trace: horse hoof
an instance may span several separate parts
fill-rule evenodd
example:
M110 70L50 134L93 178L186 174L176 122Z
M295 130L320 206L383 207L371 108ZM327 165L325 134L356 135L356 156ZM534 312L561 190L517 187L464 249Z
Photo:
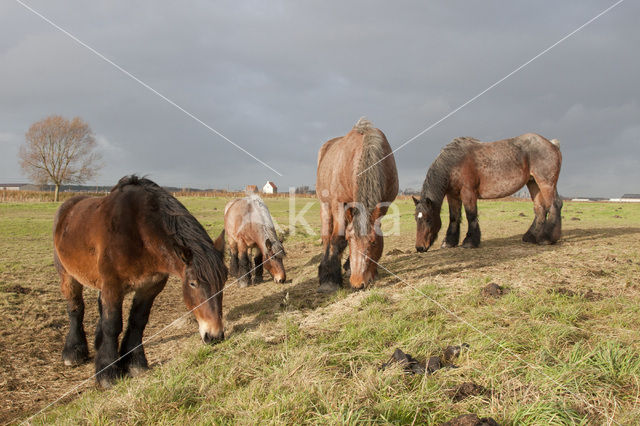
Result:
M77 348L67 351L63 351L62 359L65 366L73 367L81 365L87 362L89 358L88 353L88 348Z
M114 386L113 385L115 381L116 380L105 378L100 378L99 380L98 378L98 383L99 387L105 390L109 389Z
M441 246L441 248L454 248L458 245L456 244L452 244L445 241L444 241Z
M247 280L242 280L238 282L238 287L243 288L245 288L249 286L250 284L251 283Z
M475 244L469 241L465 241L462 246L464 248L469 249L474 248L478 248L479 245L475 245Z
M253 285L259 284L263 282L263 278L261 277L259 278L254 278L253 281Z
M533 244L537 243L537 240L533 234L527 233L525 234L524 234L522 238L523 242L527 243L531 243Z
M127 372L130 377L136 377L142 374L143 374L149 370L149 366L143 366L139 365L141 366L130 366L127 368Z
M326 293L324 294L336 292L341 286L335 283L331 282L323 282L325 283L321 283L317 290L318 293Z
M98 366L96 369L97 371L101 371L97 376L97 381L99 386L104 389L108 389L112 387L116 382L120 378L124 377L124 371L117 365L112 365L108 367L103 367L103 372Z

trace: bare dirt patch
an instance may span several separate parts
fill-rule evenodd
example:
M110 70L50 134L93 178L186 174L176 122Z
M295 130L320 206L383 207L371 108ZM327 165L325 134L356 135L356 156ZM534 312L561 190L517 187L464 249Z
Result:
M97 292L88 288L84 290L86 308L84 324L88 339L91 359L87 363L77 367L63 366L61 352L68 325L65 303L60 294L58 279L52 264L46 267L17 273L0 273L0 283L7 282L11 284L0 287L0 295L4 293L9 299L3 304L0 314L3 325L0 335L0 389L0 423L5 423L36 412L71 390L62 402L75 398L84 391L95 387L93 359L93 336L97 319ZM327 304L328 297L316 293L315 266L305 268L304 264L309 260L296 246L301 243L288 244L287 271L290 276L298 277L295 283L277 284L265 272L265 282L248 288L238 288L232 277L228 280L224 298L224 314L227 336L255 328L263 322L272 320L286 309L305 312ZM199 342L196 322L192 314L187 314L182 298L181 282L172 276L164 291L156 298L144 337L152 336L177 318L184 317L144 346L151 369L156 368L181 353L186 342ZM124 313L128 313L131 301L131 295L125 300ZM50 257L50 253L44 252L37 255Z

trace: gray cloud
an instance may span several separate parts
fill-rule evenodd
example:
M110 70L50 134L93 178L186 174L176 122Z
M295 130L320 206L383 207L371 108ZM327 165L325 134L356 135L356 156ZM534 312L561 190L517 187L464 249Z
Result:
M385 131L392 145L396 147L604 9L610 2L450 2L440 4L372 2L325 3L277 2L195 2L187 6L170 2L97 4L75 1L50 3L40 0L28 3L48 17L281 172L282 179L15 3L0 4L0 139L4 155L0 159L0 181L21 178L15 153L29 124L52 113L82 117L92 125L107 164L96 183L110 184L126 172L148 174L162 184L237 188L271 179L282 187L314 183L317 149L328 139L345 133L364 114ZM639 95L640 58L637 53L640 36L637 21L640 4L627 1L397 153L401 187L419 187L428 167L444 144L462 134L489 141L532 131L561 140L564 157L560 186L562 194L616 196L623 192L640 192Z

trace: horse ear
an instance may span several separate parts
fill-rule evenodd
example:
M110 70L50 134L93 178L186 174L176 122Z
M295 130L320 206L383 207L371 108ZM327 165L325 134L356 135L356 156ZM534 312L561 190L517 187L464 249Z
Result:
M270 239L266 239L265 243L267 250L271 250L272 248L272 243Z
M193 258L193 252L187 247L177 247L177 251L181 259L186 265L190 265Z
M427 206L429 206L429 207L433 205L433 201L429 198L425 197L423 201L424 201Z
M214 242L214 248L221 253L224 253L225 243L225 230L223 229L217 238Z
M414 205L418 205L420 201L420 199L419 199L414 196L412 196L412 197L414 204Z

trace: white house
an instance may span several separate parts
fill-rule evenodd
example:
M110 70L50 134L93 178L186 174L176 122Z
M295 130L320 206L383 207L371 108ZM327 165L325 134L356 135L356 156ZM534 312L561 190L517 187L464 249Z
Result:
M267 181L265 185L263 186L262 191L263 193L268 194L273 194L277 193L277 186L272 182L271 181Z

